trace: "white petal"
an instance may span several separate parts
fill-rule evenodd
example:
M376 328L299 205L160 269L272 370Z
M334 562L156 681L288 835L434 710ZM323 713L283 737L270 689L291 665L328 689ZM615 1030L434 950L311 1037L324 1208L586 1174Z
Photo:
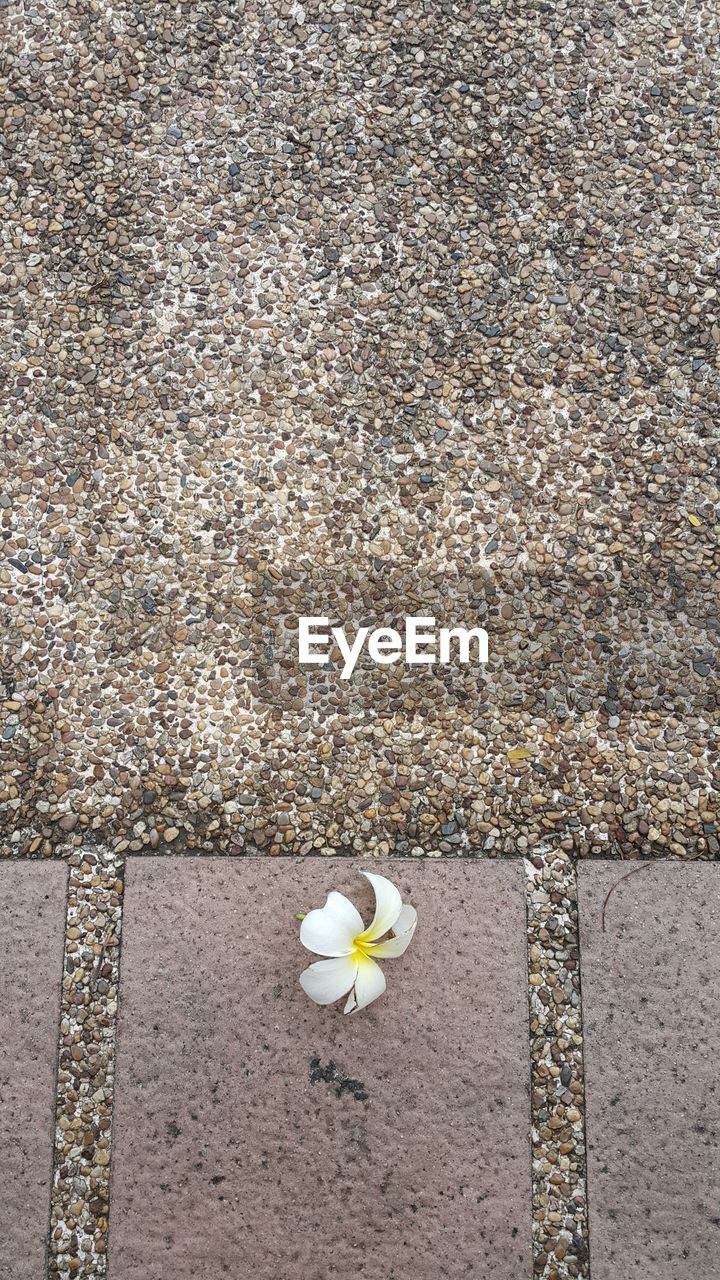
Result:
M386 988L386 982L384 974L380 966L376 964L374 960L365 957L360 960L355 978L354 992L358 1010L362 1009L382 995Z
M356 1007L356 1002L354 988L348 996L348 998L344 1008L344 1013L347 1014L352 1012Z
M303 990L317 1004L324 1005L332 1003L352 989L357 973L357 963L347 955L313 963L301 974L299 980Z
M399 918L393 927L393 937L379 943L372 945L372 958L396 958L403 954L412 940L417 922L417 913L414 907L404 903Z
M415 908L409 904L403 904L400 914L393 927L393 934L397 937L409 930L414 930L417 923L417 912Z
M353 904L343 895L334 891L328 895L325 907L308 912L301 924L300 935L301 943L309 950L321 955L333 957L348 955L352 950L353 939L363 930L363 920Z
M399 916L402 908L402 899L399 891L387 878L373 873L362 871L371 884L375 893L376 905L375 915L371 924L361 936L366 941L372 941L379 938L393 927Z
M349 925L354 930L362 928L364 923L359 912L352 902L344 895L336 891L331 891L327 897L326 907L330 906L337 917L345 919Z

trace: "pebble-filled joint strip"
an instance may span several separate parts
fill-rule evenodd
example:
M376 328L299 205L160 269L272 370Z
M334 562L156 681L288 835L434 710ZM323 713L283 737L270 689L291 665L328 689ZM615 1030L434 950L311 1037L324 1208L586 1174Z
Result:
M99 1280L106 1276L115 1041L124 868L121 860L97 847L70 855L56 1106L56 1127L47 1276L61 1280Z
M537 849L527 861L528 959L530 1021L534 1267L536 1280L590 1280L586 1170L584 1075L576 871L567 849L547 847Z

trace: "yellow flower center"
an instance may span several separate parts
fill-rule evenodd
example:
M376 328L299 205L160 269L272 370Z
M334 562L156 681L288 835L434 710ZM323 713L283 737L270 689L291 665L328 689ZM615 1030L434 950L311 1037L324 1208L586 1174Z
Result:
M370 958L372 944L367 941L364 933L357 936L353 939L351 959L359 964L362 960Z

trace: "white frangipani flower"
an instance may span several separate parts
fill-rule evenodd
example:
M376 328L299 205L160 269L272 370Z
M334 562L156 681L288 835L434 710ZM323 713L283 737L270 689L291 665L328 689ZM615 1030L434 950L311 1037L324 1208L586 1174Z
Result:
M299 939L308 950L329 958L312 964L300 975L300 984L308 996L319 1005L330 1004L349 993L344 1012L348 1013L367 1006L386 990L385 976L375 960L396 957L403 954L413 937L418 915L410 904L403 904L399 890L384 876L363 871L375 892L376 908L372 922L367 928L355 906L343 895L335 891L330 892L324 907L309 912L302 921Z

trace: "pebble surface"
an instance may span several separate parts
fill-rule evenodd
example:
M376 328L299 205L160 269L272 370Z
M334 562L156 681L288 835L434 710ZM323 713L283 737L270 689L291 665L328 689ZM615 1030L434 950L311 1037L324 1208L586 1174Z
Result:
M122 916L123 864L110 852L96 849L70 855L56 1101L56 1127L47 1276L61 1280L100 1280L107 1274L107 1254L116 1014L118 998L119 954Z
M585 1097L576 864L565 850L546 846L526 861L528 918L528 958L531 1076L534 1273L538 1280L590 1280L586 1170Z
M558 833L581 855L716 857L713 663L720 618L713 516L716 507L718 164L712 130L717 88L718 13L709 5L541 5L531 14L517 3L309 4L183 6L171 16L120 0L92 16L72 0L60 10L34 2L10 16L4 130L10 161L1 206L5 437L0 455L0 826L3 852L46 857L93 834L121 853L179 849L300 854L334 852L525 853ZM349 683L334 669L300 671L295 654L297 618L322 606L339 622L386 624L409 612L489 630L488 668L361 668Z

